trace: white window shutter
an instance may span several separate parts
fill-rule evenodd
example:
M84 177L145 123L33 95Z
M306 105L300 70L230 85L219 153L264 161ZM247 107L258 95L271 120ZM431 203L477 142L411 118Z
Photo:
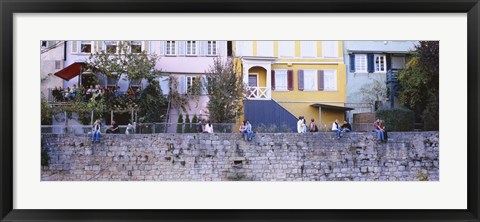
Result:
M207 53L207 41L198 41L198 51L199 55L206 55Z
M186 94L186 76L182 75L178 77L178 84L179 82L178 89L180 94Z
M159 41L158 44L159 44L158 48L159 50L158 54L160 55L164 55L164 45L165 41Z
M169 77L167 76L160 76L162 77L158 77L159 84L162 91L163 95L168 95L170 90L169 87Z
M142 42L143 46L143 50L146 51L147 54L150 54L151 52L150 45L150 41L144 41Z
M71 41L71 52L74 53L78 53L78 41Z
M186 53L186 41L176 41L177 47L178 47L177 50L177 55L185 55Z
M206 76L201 76L201 93L202 95L206 95L208 94L207 85L207 80Z

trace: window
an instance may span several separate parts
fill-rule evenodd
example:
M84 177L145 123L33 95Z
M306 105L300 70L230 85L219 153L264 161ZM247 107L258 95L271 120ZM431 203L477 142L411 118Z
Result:
M294 57L295 55L295 42L293 41L280 41L278 42L279 52L279 57Z
M141 53L142 51L142 42L140 41L132 41L131 44L131 53Z
M317 45L316 41L301 41L301 56L307 58L312 58L316 57L317 53Z
M336 91L337 89L337 79L336 70L324 70L324 90L327 91Z
M317 80L316 79L317 74L317 70L304 70L304 91L316 91L317 89L317 84L316 86Z
M338 41L323 41L322 44L322 51L323 57L328 58L337 58L338 56Z
M196 55L197 53L197 41L186 41L186 55Z
M232 41L227 41L227 56L233 56L233 50Z
M115 41L105 41L105 48L107 53L117 53L117 42Z
M395 69L401 69L405 68L405 62L406 64L405 57L405 56L401 55L403 56L398 55L400 56L393 56L392 59L392 68Z
M288 82L287 75L287 70L275 70L275 91L284 91L288 90L287 85L287 80Z
M165 54L166 55L176 55L176 41L166 41L165 47L166 45Z
M186 86L187 92L188 94L192 94L193 87L198 77L196 76L186 76Z
M251 41L236 41L236 47L235 52L236 56L252 56L253 54L253 42Z
M215 41L207 41L207 55L217 55L217 42Z
M354 67L355 65L355 72L362 73L367 73L367 55L365 54L355 54L355 61Z
M382 54L375 54L374 57L374 71L377 72L386 72L386 55Z
M83 53L92 53L92 41L81 41L80 48L80 52Z
M257 41L257 56L270 56L270 57L274 55L274 46L273 41Z

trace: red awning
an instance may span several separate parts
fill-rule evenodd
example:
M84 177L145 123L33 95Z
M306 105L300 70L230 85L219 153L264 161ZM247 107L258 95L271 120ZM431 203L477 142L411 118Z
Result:
M81 74L82 71L85 70L86 64L83 62L76 62L72 64L59 71L54 74L55 75L67 81Z

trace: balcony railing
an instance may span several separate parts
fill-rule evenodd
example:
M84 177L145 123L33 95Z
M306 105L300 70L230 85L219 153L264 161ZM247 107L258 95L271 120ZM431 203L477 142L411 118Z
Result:
M270 99L270 88L268 87L247 87L247 98L250 99L258 99L256 100L266 99L264 100Z

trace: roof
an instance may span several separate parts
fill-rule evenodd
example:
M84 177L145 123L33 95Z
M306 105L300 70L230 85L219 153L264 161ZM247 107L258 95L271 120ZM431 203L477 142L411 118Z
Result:
M354 108L346 107L336 106L323 104L317 103L313 104L312 104L309 106L325 109L341 110L343 111L354 110Z
M82 70L86 67L86 63L82 62L76 62L55 73L54 75L67 81L81 74Z

